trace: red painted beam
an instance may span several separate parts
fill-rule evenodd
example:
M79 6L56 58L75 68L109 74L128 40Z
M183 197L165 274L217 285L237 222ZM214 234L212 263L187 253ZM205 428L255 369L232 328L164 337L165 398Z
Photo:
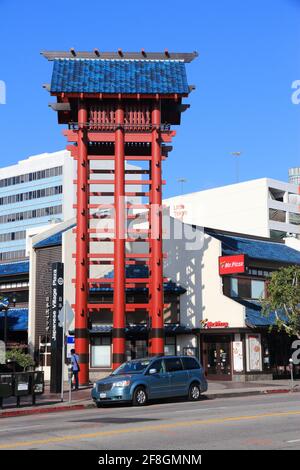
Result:
M121 126L116 129L114 134L115 148L115 192L114 196L115 214L114 265L114 294L113 317L113 355L112 366L114 370L125 361L125 328L126 324L125 315L125 304L126 300L125 287L125 213L125 150L124 146L125 140L124 130L122 126L124 122L124 110L121 102L117 105L116 114L116 124Z
M149 347L151 355L155 355L164 354L164 320L163 307L164 303L163 296L163 274L162 213L161 209L162 203L162 175L161 146L162 136L160 130L161 119L160 100L153 105L152 116L152 124L154 128L152 132L152 149L151 172L152 185L150 191L150 215L151 237L150 245L151 259L150 275L151 281L149 290L151 306L151 327Z
M89 383L89 352L88 323L88 311L87 307L88 297L88 263L86 262L89 249L88 240L86 236L88 228L88 172L89 166L87 157L88 153L88 147L86 137L86 133L84 127L80 127L78 134L78 151L77 174L77 221L76 244L76 260L75 313L75 349L79 357L80 370L79 375L79 383L83 385ZM78 110L78 122L83 123L87 121L87 109L85 103L79 99Z
M125 133L124 138L125 143L151 143L152 139L151 137L151 133L135 132L137 133L132 132L128 133ZM115 142L115 132L97 132L87 131L87 137L90 142ZM78 142L78 131L74 130L66 130L62 133L67 137L68 142ZM161 138L162 142L166 143L170 143L177 132L173 131L169 131L167 132L161 132Z

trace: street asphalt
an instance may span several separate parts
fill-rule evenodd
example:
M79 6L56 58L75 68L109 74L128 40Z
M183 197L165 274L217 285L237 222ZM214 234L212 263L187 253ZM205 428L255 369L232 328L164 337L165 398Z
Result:
M0 419L0 450L9 449L45 449L50 450L54 449L127 450L145 450L149 449L170 450L252 449L300 449L300 395L296 393L291 394L241 397L199 401L194 403L183 400L152 404L146 407L116 406L47 414L6 418Z

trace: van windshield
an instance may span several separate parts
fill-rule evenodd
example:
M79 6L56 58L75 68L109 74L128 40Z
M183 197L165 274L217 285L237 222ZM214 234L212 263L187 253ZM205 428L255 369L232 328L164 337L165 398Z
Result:
M132 361L124 363L112 373L112 375L131 374L139 373L143 373L146 368L147 368L151 361L149 360L135 360L137 361Z

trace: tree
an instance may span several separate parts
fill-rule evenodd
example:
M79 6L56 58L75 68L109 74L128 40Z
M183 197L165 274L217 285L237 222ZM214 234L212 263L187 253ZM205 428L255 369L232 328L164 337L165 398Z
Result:
M29 368L34 367L34 362L32 358L29 354L25 354L22 350L18 349L12 349L6 353L6 360L10 360L16 362L24 371Z
M291 336L296 336L300 339L300 266L289 266L287 267L281 268L277 271L273 272L267 285L267 292L266 297L263 301L263 312L267 317L275 313L275 321L279 330L283 330Z

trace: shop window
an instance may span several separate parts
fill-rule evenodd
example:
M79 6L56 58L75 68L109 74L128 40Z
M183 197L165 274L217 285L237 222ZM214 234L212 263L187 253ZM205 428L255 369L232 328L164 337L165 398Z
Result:
M165 340L165 346L164 351L165 355L176 355L176 338L175 336L173 337L166 337Z
M110 336L102 336L100 337L95 337L91 339L91 367L111 368L111 340Z

